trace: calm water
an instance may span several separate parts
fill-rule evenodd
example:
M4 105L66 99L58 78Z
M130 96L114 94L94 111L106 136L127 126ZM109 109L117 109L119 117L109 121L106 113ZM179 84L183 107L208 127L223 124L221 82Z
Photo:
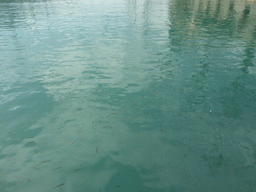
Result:
M51 191L80 192L218 192L256 191L256 23L256 1L224 0L59 0L47 1L31 0L0 0L0 192L47 192Z

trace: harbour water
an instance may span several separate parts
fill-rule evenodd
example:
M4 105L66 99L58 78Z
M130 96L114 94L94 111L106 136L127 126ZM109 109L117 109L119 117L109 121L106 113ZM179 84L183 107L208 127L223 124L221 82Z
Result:
M0 0L0 192L47 192L51 191L78 192L234 192L241 191L252 192L256 191L256 24L256 1L251 0L62 0Z

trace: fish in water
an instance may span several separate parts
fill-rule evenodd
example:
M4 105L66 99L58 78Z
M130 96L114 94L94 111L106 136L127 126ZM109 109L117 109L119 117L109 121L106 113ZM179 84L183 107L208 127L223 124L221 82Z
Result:
M53 170L61 169L60 168L62 167L58 167Z
M54 189L58 187L62 186L66 183L63 183L54 187L52 188Z
M80 169L81 168L77 169L74 171L73 172L73 173L80 170Z
M72 145L77 141L74 141L70 144Z
M37 164L37 166L38 166L44 163L45 161L40 162L42 163Z

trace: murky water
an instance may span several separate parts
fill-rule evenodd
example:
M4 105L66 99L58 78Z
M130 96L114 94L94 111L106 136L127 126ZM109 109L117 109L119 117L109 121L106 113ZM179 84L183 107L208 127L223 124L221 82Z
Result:
M55 191L78 192L116 192L177 192L256 191L256 66L256 2L235 0L80 0L73 1L67 0L38 1L0 0L0 191L42 192Z

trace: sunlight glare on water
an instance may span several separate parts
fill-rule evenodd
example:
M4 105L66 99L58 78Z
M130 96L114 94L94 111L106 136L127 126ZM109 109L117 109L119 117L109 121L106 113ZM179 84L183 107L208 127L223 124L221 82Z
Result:
M0 0L0 192L16 191L37 192L59 191L74 192L119 192L214 192L218 191L233 192L244 191L251 192L256 191L256 132L255 128L256 104L256 57L256 2L252 0L243 1L237 0L81 0L75 1L65 0Z

